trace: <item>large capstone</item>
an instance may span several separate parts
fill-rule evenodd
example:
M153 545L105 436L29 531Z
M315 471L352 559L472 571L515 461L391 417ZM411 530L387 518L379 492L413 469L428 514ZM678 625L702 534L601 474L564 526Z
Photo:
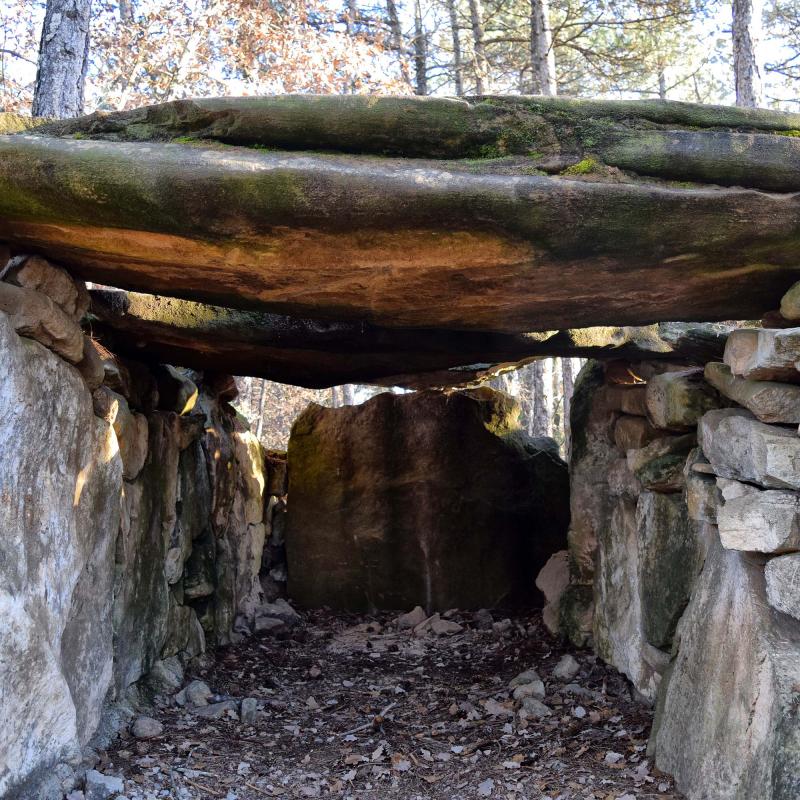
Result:
M567 469L552 449L528 438L518 426L519 408L511 398L486 388L472 392L423 392L403 395L381 394L362 405L332 409L312 405L295 421L289 445L289 512L287 538L290 595L302 605L352 609L425 607L429 609L478 608L532 600L535 576L554 552L565 548L569 510Z

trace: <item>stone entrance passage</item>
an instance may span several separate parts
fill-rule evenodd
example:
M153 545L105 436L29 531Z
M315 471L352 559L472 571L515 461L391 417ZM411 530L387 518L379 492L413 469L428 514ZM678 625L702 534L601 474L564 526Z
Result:
M188 101L58 123L2 118L0 157L0 795L15 800L252 800L263 797L431 798L794 800L799 797L800 513L800 259L800 115L679 104L498 97L464 99L287 97ZM288 453L267 452L239 410L234 375L260 376L313 388L360 382L393 388L358 407L306 409L296 421ZM566 464L551 443L522 433L513 400L479 384L547 355L590 359L575 382Z

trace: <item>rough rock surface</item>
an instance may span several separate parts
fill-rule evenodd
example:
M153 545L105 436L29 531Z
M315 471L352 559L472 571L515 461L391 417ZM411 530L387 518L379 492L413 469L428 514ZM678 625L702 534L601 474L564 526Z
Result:
M797 677L800 670L800 632L794 620L773 610L767 601L763 566L760 559L713 544L678 631L680 646L669 672L668 683L658 709L653 741L656 765L675 777L677 785L691 797L719 800L791 800L800 794L800 756L796 694Z
M780 329L764 329L742 328L732 332L727 341L724 354L724 361L730 368L733 375L753 380L774 381L784 381L792 383L800 383L800 374L794 365L800 360L800 328Z
M702 370L697 369L681 372L666 372L649 379L647 386L647 409L649 418L656 427L680 432L688 430L696 426L699 419L705 412L722 405L717 391L704 380Z
M365 323L301 318L256 311L221 307L174 298L131 292L92 290L93 330L112 351L202 369L216 369L312 387L367 381L390 385L424 386L460 384L476 379L503 365L539 356L712 359L721 358L730 324L664 323L641 327L603 327L519 333L390 328Z
M768 560L765 570L767 596L772 607L800 621L800 557L800 553L793 553Z
M568 479L565 464L546 450L537 450L518 427L519 408L510 397L485 389L469 393L422 392L404 395L381 394L362 405L332 409L311 405L295 422L289 444L289 510L287 540L290 596L306 607L325 605L342 608L409 608L419 604L429 609L477 608L530 599L536 574L554 552L564 547L568 515Z
M445 98L268 97L191 100L66 122L0 138L0 237L60 260L82 277L111 285L299 316L366 321L387 326L518 331L604 324L610 319L629 326L671 319L743 319L773 308L800 273L795 259L799 145L788 133L800 128L799 115L672 103L507 97ZM656 274L663 291L644 293ZM586 302L587 276L592 285L592 302Z
M101 706L112 677L112 580L116 534L119 524L119 489L122 479L122 465L112 427L94 416L90 394L77 371L38 343L18 337L5 314L0 313L0 451L4 465L0 477L0 529L3 533L0 549L0 685L3 691L0 706L0 796L38 797L34 784L61 760L75 760L98 725Z
M755 381L733 375L728 365L713 362L706 365L704 374L707 381L722 394L752 412L756 418L765 423L794 424L800 423L800 386L773 381Z
M800 489L800 439L794 430L766 424L757 421L750 412L743 409L725 409L708 412L701 420L698 429L698 440L704 454L718 476L758 484L766 488L777 488Z
M750 485L724 479L717 479L723 500L716 511L720 539L724 548L765 553L782 553L800 550L800 495L794 492L775 490L762 490Z

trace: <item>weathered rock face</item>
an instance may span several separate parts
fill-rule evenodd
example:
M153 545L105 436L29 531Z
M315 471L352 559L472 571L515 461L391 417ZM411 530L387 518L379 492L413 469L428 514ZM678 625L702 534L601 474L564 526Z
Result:
M800 752L797 735L796 681L800 668L800 630L794 620L773 610L767 601L763 564L757 558L714 545L678 630L679 646L662 699L654 738L656 765L676 778L679 788L693 798L790 800L800 793Z
M72 318L82 313L80 288L62 271L40 260L28 260L20 269L4 273L13 282L0 284L36 297L28 307L49 316L54 308L76 328L83 353L91 353L92 370L68 364L59 344L33 316L31 325L19 326L19 315L0 314L0 445L4 473L0 476L0 608L4 622L0 627L0 730L0 795L26 800L59 800L69 788L84 748L103 748L130 711L129 701L143 687L149 693L180 683L183 667L210 643L225 643L253 627L261 596L259 573L264 537L264 467L260 444L243 428L225 399L226 383L211 378L196 385L180 372L166 368L152 373L150 367L93 348Z
M0 138L0 238L58 259L83 277L112 285L303 317L370 322L377 325L517 332L615 324L648 324L660 319L750 319L773 307L800 274L796 261L800 144L788 133L800 127L798 115L671 103L578 101L558 98L487 97L455 100L426 98L278 97L187 100L129 112L95 116ZM670 290L642 295L655 280ZM592 285L592 303L586 303L587 277Z
M698 428L698 438L703 451L718 476L758 484L766 488L781 488L800 489L800 439L794 430L765 424L758 421L746 410L737 408L710 412L703 417Z
M112 679L112 590L115 540L120 518L119 490L122 482L122 464L112 426L94 416L91 396L77 371L40 344L17 336L6 315L0 313L0 453L3 466L0 476L0 615L3 621L0 627L0 731L0 796L37 796L34 784L60 761L75 761L97 725L101 706Z
M419 604L431 609L477 608L532 599L536 574L554 552L564 547L568 515L568 483L565 465L548 450L538 450L517 427L518 406L508 397L487 389L469 393L422 392L408 395L381 394L361 406L330 409L312 405L296 421L289 444L289 508L287 538L290 596L305 606L328 605L341 608L409 608Z
M215 369L313 387L359 382L417 387L458 385L485 376L502 365L542 356L576 357L683 358L701 362L721 357L730 324L664 323L641 327L601 327L522 334L455 330L387 328L361 322L327 321L221 307L169 297L109 290L91 290L93 331L112 351L198 369Z

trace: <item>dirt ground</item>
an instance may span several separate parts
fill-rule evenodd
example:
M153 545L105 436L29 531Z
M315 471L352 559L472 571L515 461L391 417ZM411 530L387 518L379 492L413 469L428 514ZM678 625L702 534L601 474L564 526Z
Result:
M180 708L171 700L148 714L164 724L163 734L146 740L125 736L96 769L125 778L126 798L219 798L234 799L339 797L368 800L396 797L405 800L469 800L473 798L630 800L642 798L679 799L671 780L652 769L645 753L652 711L634 700L627 680L586 652L571 651L581 668L574 678L555 679L552 672L567 651L550 637L537 614L505 620L500 614L478 626L470 612L444 615L464 629L443 635L399 630L390 615L359 617L319 611L305 615L304 622L287 633L257 637L217 651L215 663L186 676L205 681L215 695L208 702L254 698L259 706L252 724L240 721L237 710L227 710L218 718L198 716L200 709ZM545 718L522 719L508 683L520 672L534 668L545 684Z

